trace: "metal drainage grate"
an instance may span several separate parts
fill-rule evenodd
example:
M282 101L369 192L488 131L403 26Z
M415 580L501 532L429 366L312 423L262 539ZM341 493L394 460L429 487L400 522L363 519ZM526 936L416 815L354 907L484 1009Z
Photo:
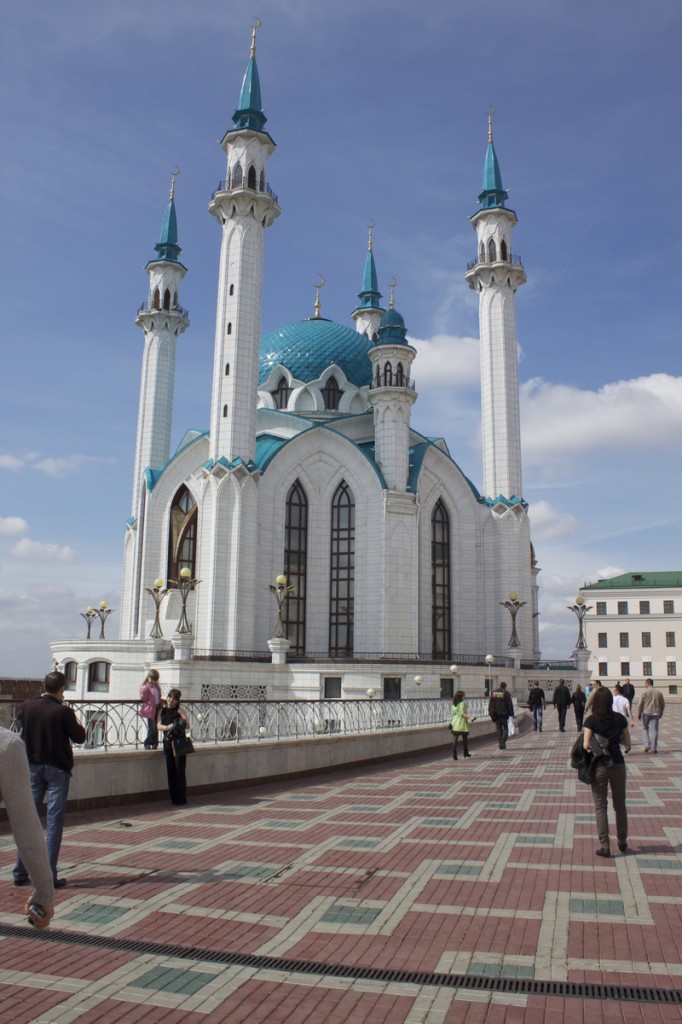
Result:
M448 974L356 966L237 953L171 944L52 930L32 932L23 927L0 924L0 935L9 938L64 944L70 944L135 953L214 963L230 966L245 966L255 969L359 980L371 980L467 990L498 992L522 995L588 999L673 1005L682 1005L682 990L621 985L567 982Z

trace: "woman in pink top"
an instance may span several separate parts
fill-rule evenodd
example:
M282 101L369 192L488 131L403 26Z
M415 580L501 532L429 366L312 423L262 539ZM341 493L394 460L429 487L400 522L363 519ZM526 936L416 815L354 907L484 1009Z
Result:
M144 742L144 749L158 749L157 711L161 703L161 693L159 683L159 674L157 670L153 669L148 672L140 689L141 715L147 722L147 735Z

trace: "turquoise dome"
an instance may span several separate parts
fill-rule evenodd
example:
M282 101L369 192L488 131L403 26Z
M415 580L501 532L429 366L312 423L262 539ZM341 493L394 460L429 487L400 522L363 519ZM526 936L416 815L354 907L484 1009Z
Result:
M273 367L279 364L285 366L296 379L306 382L318 379L329 365L335 364L343 371L350 382L359 387L370 384L372 370L368 353L369 343L366 336L349 327L321 318L310 318L290 324L268 334L261 339L259 367L259 385L265 381Z

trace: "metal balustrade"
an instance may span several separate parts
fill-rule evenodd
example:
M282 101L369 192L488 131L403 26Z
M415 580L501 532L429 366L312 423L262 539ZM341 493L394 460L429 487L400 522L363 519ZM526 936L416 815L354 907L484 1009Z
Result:
M451 701L447 699L430 699L412 698L388 700L374 698L304 701L182 701L181 705L189 721L190 736L196 745L214 745L218 743L308 738L318 739L338 735L353 735L397 729L432 726L447 726L451 718ZM77 749L96 750L129 750L142 748L147 734L147 724L140 714L140 701L67 701L86 730L86 742ZM488 698L467 700L469 716L488 718ZM12 707L10 728L17 732L16 714L19 704Z

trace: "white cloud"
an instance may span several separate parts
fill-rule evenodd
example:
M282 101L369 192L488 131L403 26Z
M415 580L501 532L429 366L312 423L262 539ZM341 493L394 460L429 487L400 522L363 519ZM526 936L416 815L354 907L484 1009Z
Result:
M75 551L70 547L47 543L43 543L24 537L15 544L10 553L13 557L21 559L68 562L73 561L75 557Z
M0 455L0 469L4 469L14 471L21 469L24 465L23 461L11 455Z
M474 386L478 387L480 379L480 360L478 339L442 334L438 334L429 339L408 338L409 343L414 346L418 353L415 358L414 369L420 387L438 386L442 387L463 386L467 387Z
M28 524L26 520L20 517L0 517L0 535L14 535L24 533L28 531Z
M660 373L644 377L606 384L597 391L583 390L563 385L555 385L538 378L526 382L521 388L523 454L525 463L545 465L592 450L642 450L679 445L682 440L682 378Z
M531 524L533 540L538 541L553 539L563 539L576 533L578 529L578 521L574 516L557 510L548 501L542 500L529 504L529 516Z

